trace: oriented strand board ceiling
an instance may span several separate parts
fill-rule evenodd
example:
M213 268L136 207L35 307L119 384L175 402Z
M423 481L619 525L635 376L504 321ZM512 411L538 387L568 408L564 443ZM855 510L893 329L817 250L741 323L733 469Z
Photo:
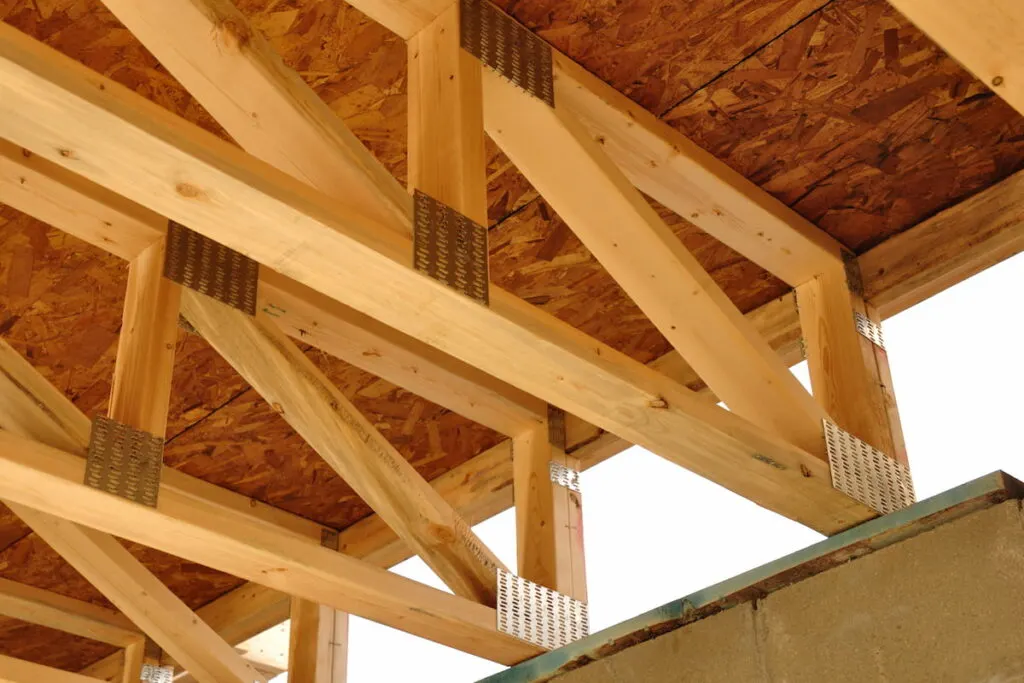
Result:
M507 0L497 3L589 69L686 134L859 253L1024 167L1024 121L881 0ZM201 339L181 332L165 460L174 468L340 529L370 513L369 509ZM104 411L112 373L126 276L126 264L10 209L0 208L0 332L89 415ZM670 349L664 339L508 161L492 148L489 162L492 278L497 284L645 363ZM405 43L337 0L242 0L241 7L281 53L399 179L405 178ZM224 132L96 0L0 0L0 18L220 136ZM502 440L498 434L312 349L308 353L418 470L430 480ZM0 509L0 575L87 600L103 600L5 509ZM784 284L668 211L661 214L742 310L748 311L787 291ZM238 584L238 579L135 546L132 551L192 607L204 604ZM107 654L87 642L40 648L50 635L21 624L0 621L0 653L71 669Z

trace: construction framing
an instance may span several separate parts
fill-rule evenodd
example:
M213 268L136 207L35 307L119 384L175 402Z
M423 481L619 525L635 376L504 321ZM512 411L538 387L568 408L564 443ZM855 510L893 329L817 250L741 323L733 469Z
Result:
M588 601L579 473L635 444L830 537L883 513L875 498L907 494L908 461L880 325L885 319L1024 249L1023 170L859 254L484 0L356 0L350 4L406 41L408 66L408 188L402 186L228 0L103 0L106 6L239 145L228 143L6 24L0 24L0 202L128 262L127 289L107 410L91 420L7 341L0 341L0 500L99 591L116 610L0 578L0 615L108 644L118 651L75 674L0 655L0 681L136 681L145 667L171 667L203 683L266 681L269 673L235 649L240 642L290 617L292 683L344 682L348 614L361 616L509 666L537 656L551 644L531 637L537 622L509 628L508 610L552 622L560 637L578 637ZM180 472L163 464L179 325L208 343L371 509L373 514L339 531ZM492 140L673 348L646 365L488 281L488 139ZM307 354L307 344L499 433L505 440L429 482ZM891 2L1022 114L1021 77L1005 47L1024 43L1024 15L996 4ZM784 282L789 293L745 314L680 239L648 197ZM116 538L201 564L247 582L203 607L192 609ZM472 530L473 525L515 505L518 564L507 568ZM441 592L384 570L415 554L452 590ZM868 480L872 492L843 488L840 466ZM806 391L787 369L806 358L814 391ZM1001 12L1000 40L971 29ZM857 448L839 454L826 434L844 433ZM529 602L530 598L567 607L556 619ZM881 468L861 459L869 452L885 460Z

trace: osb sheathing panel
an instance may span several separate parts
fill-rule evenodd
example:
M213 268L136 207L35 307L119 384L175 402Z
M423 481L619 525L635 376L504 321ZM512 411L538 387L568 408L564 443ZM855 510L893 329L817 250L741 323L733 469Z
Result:
M676 126L859 251L1020 167L1020 119L878 0L676 0L670 1L502 0L501 5L591 70ZM369 510L204 343L183 333L179 339L166 462L210 481L335 526L345 526ZM104 410L113 363L125 277L124 264L7 209L0 214L0 331L89 415ZM488 166L493 280L515 293L642 361L668 350L665 341L515 169L491 146ZM336 0L242 0L241 6L284 57L401 181L405 176L405 46L400 40ZM225 133L98 3L81 0L0 0L3 19L216 134ZM314 353L310 354L427 478L435 476L495 442L498 436L367 374ZM742 309L748 310L785 291L781 283L672 214L660 212ZM31 535L3 552L5 568L29 583L49 581L85 599L97 598ZM234 579L158 554L146 561L191 604L198 605L230 587ZM0 515L0 542L26 533L17 521Z
M913 27L884 0L837 0L729 71L667 114L667 121L854 250L863 251L1020 169L1024 160L1024 120Z
M76 672L117 651L116 647L88 639L82 638L60 631L0 616L0 654L69 671Z

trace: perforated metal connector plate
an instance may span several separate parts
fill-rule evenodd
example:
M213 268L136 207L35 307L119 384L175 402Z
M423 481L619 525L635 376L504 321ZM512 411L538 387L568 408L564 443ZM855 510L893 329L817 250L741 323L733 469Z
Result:
M885 348L884 339L881 326L873 321L865 315L859 312L854 312L854 318L855 326L859 334L870 340L877 346L883 349Z
M567 446L566 424L565 413L563 410L549 404L547 408L548 438L549 445L558 450L565 451Z
M486 306L489 302L488 233L486 228L477 224L465 216L422 192L417 190L414 197L414 267L419 271Z
M159 491L163 452L163 438L99 415L93 422L85 472L85 484L92 487L150 507L156 507Z
M551 461L549 467L550 478L553 483L581 494L579 476L579 472L557 462Z
M147 683L173 683L174 677L174 668L171 666L157 666L149 664L143 664L140 680Z
M589 632L588 607L585 603L521 578L499 568L497 572L498 590L497 612L498 630L546 649L556 649L587 636Z
M827 420L823 420L824 430L833 486L858 501L883 514L887 514L911 505L916 501L910 469Z
M257 262L180 224L170 221L168 226L167 251L164 266L164 277L251 315L255 315L259 272L259 266Z
M486 0L460 0L460 46L509 81L550 106L554 105L552 48L543 40Z

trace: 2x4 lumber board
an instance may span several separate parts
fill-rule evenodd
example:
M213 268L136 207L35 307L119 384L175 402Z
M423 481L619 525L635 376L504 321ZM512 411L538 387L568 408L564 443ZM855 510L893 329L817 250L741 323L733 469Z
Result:
M821 423L825 413L694 257L570 112L563 109L557 99L554 108L534 97L488 68L483 75L486 131L631 298L731 411L784 438L807 452L825 457Z
M293 598L291 605L290 619L288 680L292 683L347 683L348 615L317 603Z
M91 583L148 635L202 683L265 683L266 679L251 666L149 571L113 536L5 499L9 507L79 573ZM131 516L130 509L122 513Z
M559 52L554 51L555 102L573 112L637 188L793 286L810 279L830 263L840 262L842 249L838 242L706 151ZM350 4L407 40L411 40L451 4L440 0L434 14L425 13L423 3L394 0L353 0Z
M166 238L152 244L130 262L127 287L108 412L110 418L135 428L163 438L166 431L177 335L181 288L175 283L163 277L163 269L166 252Z
M124 648L123 655L121 678L122 683L135 683L141 680L143 667L145 663L145 646L146 642L145 638L139 638L137 641Z
M408 41L409 146L408 150L409 188L420 190L483 226L487 226L487 188L485 143L480 62L460 48L458 3L452 5Z
M1024 4L1014 0L945 0L938 2L927 0L888 0L892 5L947 52L1019 112L1024 114L1024 64L1021 59L1024 48Z
M337 357L501 433L511 436L540 423L545 406L540 400L423 343L277 273L263 269L259 286L264 309L293 338L312 344ZM61 229L101 249L132 261L166 235L167 221L162 216L0 138L0 200L18 210Z
M858 262L863 278L866 301L877 310L881 318L888 318L1024 250L1024 170L1013 175L878 245L859 257Z
M855 312L865 316L868 312L858 291L853 291L848 281L848 270L838 267L826 271L796 288L799 315L804 337L810 377L815 397L839 427L906 465L907 458L895 406L885 352L857 331L854 318Z
M352 208L392 229L408 231L409 201L402 188L301 77L285 65L260 32L252 28L242 13L228 0L103 0L105 5L160 62L183 85L244 149L274 166L334 196L344 196ZM304 150L331 149L334 155L312 154Z
M538 655L542 650L496 630L496 610L410 580L326 548L288 530L270 526L245 513L227 510L213 503L187 498L161 485L158 508L140 506L81 484L86 466L81 458L5 431L0 431L0 499L8 500L226 572L308 600L313 600L493 661L510 664Z
M182 296L182 312L187 320L320 455L398 535L405 539L455 593L494 607L497 598L495 568L502 565L464 521L329 380L264 313L253 317L189 290Z
M0 655L0 683L39 683L43 681L47 683L96 683L96 679L86 676L36 664L4 655Z
M119 612L27 585L0 578L0 615L62 631L119 647L127 647L141 638L141 632L124 615Z
M498 288L492 288L490 307L484 307L410 268L411 243L356 212L341 199L328 197L5 25L0 28L0 135L240 252L283 274L623 438L644 447L774 511L828 534L873 517L875 513L832 487L826 462L732 413L706 404L686 389Z
M549 465L554 462L578 470L579 464L550 442L547 428L523 434L512 440L513 468L513 492L516 515L518 574L526 579L585 602L587 594L582 527L582 500L579 493L552 481Z

